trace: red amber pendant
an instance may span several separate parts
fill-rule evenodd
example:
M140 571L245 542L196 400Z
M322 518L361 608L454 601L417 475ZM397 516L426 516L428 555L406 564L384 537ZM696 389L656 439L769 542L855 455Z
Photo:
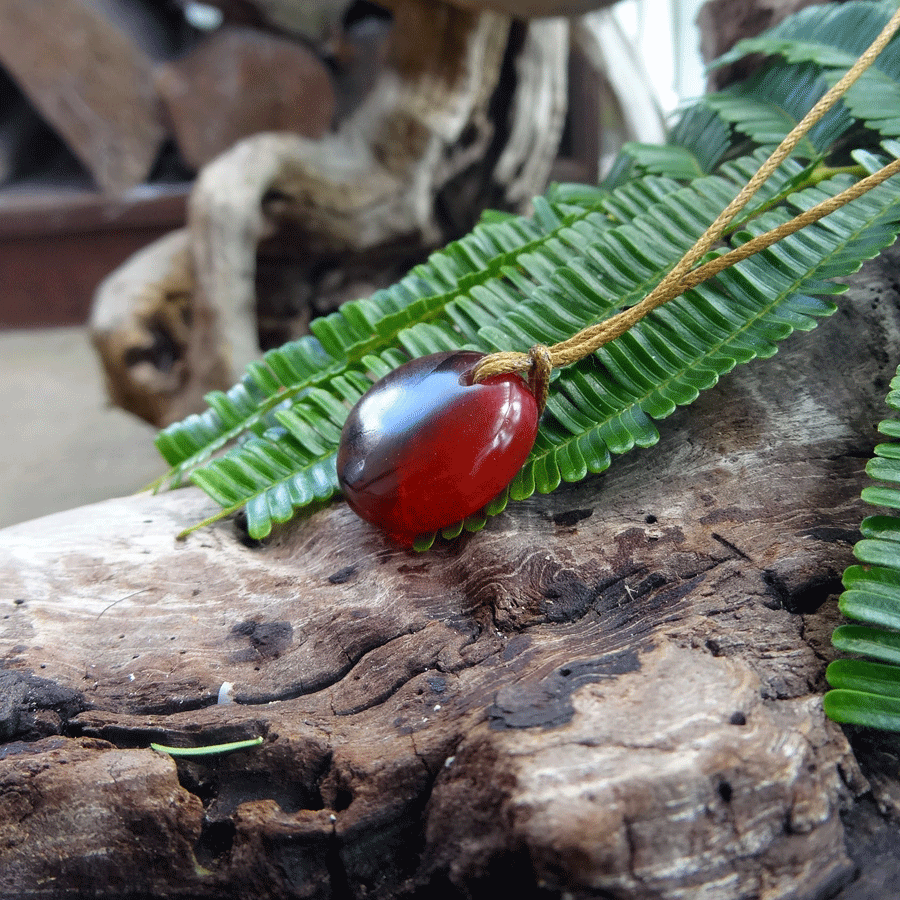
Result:
M473 385L470 373L484 354L458 351L429 355L404 364L373 385L354 406L343 428L337 460L338 482L350 506L359 516L383 529L397 541L409 546L417 536L447 527L478 511L504 489L525 462L537 435L538 412L535 398L523 379L515 374L493 376Z

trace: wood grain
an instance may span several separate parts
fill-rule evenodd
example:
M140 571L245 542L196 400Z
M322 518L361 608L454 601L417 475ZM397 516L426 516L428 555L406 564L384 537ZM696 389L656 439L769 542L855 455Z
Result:
M811 333L793 337L774 358L738 370L660 426L660 445L616 460L608 473L510 507L484 530L423 554L397 549L338 502L282 529L261 545L230 522L175 540L178 530L212 510L196 489L110 501L0 531L0 584L6 596L0 634L6 681L1 777L16 785L16 814L0 818L0 894L26 898L62 896L90 857L97 896L117 896L123 871L133 890L165 896L348 896L490 895L500 884L527 892L630 898L790 898L852 895L859 832L848 824L866 801L869 785L845 733L822 715L821 700L840 583L864 510L859 494L900 342L894 251L856 275L838 313ZM97 800L95 776L52 762L68 752L106 771L125 752L161 777L144 791L110 790ZM201 745L262 735L263 746L221 757L164 762L148 743ZM98 809L117 811L117 831L89 823L65 861L53 849L71 824L72 809ZM172 877L142 864L138 844L117 838L147 828L166 835ZM872 783L883 812L896 816L896 774L882 768ZM22 766L49 766L45 787L21 778ZM50 784L67 798L36 810L36 796ZM233 703L216 704L223 682L233 682ZM18 840L41 829L38 850Z

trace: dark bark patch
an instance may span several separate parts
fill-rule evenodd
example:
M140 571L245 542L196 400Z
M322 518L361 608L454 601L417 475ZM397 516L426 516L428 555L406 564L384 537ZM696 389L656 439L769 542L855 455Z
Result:
M573 527L579 522L590 517L593 513L593 509L574 509L558 513L552 516L553 522L559 527Z
M704 581L706 574L702 573L682 581L669 582L662 573L652 572L636 583L627 578L621 578L608 581L600 587L594 609L604 622L604 629L611 634L629 633L636 639L652 633L660 621L675 614L683 601Z
M46 751L61 750L67 745L67 739L62 737L56 738L45 738L39 746L33 742L16 741L0 746L0 761L19 756L37 756Z
M591 606L596 596L595 591L582 581L574 578L557 578L543 588L543 602L541 610L547 621L554 622L564 622L571 621L581 618Z
M331 574L327 579L330 584L335 585L343 584L349 581L357 574L358 568L355 564L351 564L340 569Z
M214 820L222 820L230 816L239 805L251 801L263 799L274 799L282 811L289 814L304 810L318 810L323 808L321 796L302 781L291 778L287 772L280 773L261 771L229 771L221 773L215 798L210 805L209 817Z
M829 543L841 543L854 544L863 537L858 529L848 529L837 527L813 527L803 532L803 534L814 539Z
M639 670L640 662L636 651L630 649L621 652L611 653L597 659L577 661L563 666L538 683L529 685L515 684L503 688L497 693L495 701L486 711L492 728L554 728L570 721L574 713L570 698L573 691L584 685Z
M841 591L842 585L839 575L827 572L817 573L808 579L791 584L776 571L770 569L763 571L763 580L768 594L776 604L773 608L780 607L793 614L810 614L816 612L828 597Z
M87 703L80 692L28 673L14 672L0 672L0 740L6 741L21 737L42 737L35 715L38 711L54 711L62 721L66 721L87 708Z
M204 820L199 841L195 847L195 853L199 862L207 867L230 855L236 832L235 824L231 820L217 821Z
M513 635L506 644L501 653L501 658L504 662L508 662L531 647L533 642L530 636L526 633Z
M232 654L232 661L237 662L252 661L256 659L276 659L289 648L293 640L293 627L291 623L286 621L281 621L262 623L251 620L247 620L234 625L230 632L237 637L247 639L249 647Z
M731 802L733 794L733 789L730 783L726 779L719 782L717 788L717 792L724 803L728 804Z
M857 800L856 804L842 815L846 838L847 852L857 868L852 882L846 885L837 897L841 900L879 900L897 895L897 882L900 878L900 836L895 821L881 812L871 794L868 793Z

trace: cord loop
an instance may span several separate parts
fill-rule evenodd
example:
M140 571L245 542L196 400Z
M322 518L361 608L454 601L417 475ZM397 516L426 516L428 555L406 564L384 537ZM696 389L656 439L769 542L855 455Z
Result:
M539 417L544 412L549 392L549 383L553 367L551 354L549 348L541 344L537 344L531 348L528 355L530 359L528 381L529 387L534 395L537 403Z

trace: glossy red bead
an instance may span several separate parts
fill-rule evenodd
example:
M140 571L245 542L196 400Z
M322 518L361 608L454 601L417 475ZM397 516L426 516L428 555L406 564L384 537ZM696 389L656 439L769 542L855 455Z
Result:
M474 385L471 380L472 370L483 354L460 351L429 355L404 364L373 385L353 408L343 428L337 460L339 484L351 508L362 518L378 526L405 545L416 537L449 526L478 511L502 491L525 462L537 434L538 414L535 398L522 378L514 374L494 376Z

